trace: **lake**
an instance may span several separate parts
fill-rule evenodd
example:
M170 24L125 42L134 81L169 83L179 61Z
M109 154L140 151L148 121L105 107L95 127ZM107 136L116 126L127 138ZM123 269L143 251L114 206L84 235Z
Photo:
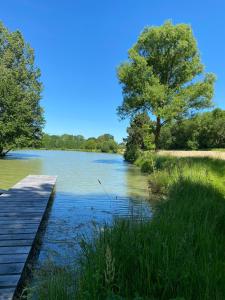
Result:
M17 182L29 174L39 174L56 175L58 176L56 188L43 239L39 257L39 264L48 259L59 262L70 262L79 251L79 242L81 235L91 237L94 229L102 226L106 223L111 223L114 218L121 217L143 218L151 216L151 211L148 199L147 176L143 175L138 168L125 162L122 155L84 152L68 151L25 150L12 152L6 159L0 161L0 189L4 189L9 188Z

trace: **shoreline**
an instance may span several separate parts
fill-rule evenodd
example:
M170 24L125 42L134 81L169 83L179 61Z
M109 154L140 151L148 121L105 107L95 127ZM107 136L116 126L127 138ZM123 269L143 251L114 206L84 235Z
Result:
M117 154L121 155L124 153L122 152L104 152L96 150L80 149L60 149L52 148L54 149L44 148L17 148L13 149L13 150L9 152L9 154L14 151L24 151L22 150L27 151L27 150L32 151L36 151L40 150L47 151L62 151L79 152L93 153L108 154Z

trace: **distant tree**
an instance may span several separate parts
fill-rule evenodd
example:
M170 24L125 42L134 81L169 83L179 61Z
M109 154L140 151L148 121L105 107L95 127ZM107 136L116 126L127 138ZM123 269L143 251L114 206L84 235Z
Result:
M199 131L199 144L200 148L204 149L205 148L225 148L225 110L220 109L216 108L218 109L215 109L211 112L207 112L199 116L199 121L200 125L198 129Z
M106 152L112 152L116 153L118 150L118 145L115 141L113 136L109 134L105 134L98 137L99 138L92 137L87 139L87 140L81 135L75 135L65 134L58 136L59 135L54 135L44 134L40 145L38 146L48 149L69 149L80 150L84 149L88 150Z
M215 76L209 73L203 74L204 67L201 62L197 44L190 26L185 24L174 25L170 22L166 22L163 26L145 28L138 39L137 43L129 50L129 61L120 65L118 69L118 75L119 81L122 85L124 99L122 104L118 109L118 113L121 118L133 116L140 111L146 111L155 116L154 129L154 140L156 151L159 147L161 127L171 122L172 120L182 118L190 113L194 113L198 110L212 106L211 100L213 95Z
M96 150L97 148L97 143L96 138L92 137L90 138L88 138L85 142L85 149L90 150Z
M118 150L118 144L115 142L114 137L114 136L110 134L103 134L98 137L96 141L97 143L97 149L98 149L102 152L112 152L116 153Z
M100 135L97 139L99 142L104 141L114 140L114 136L110 134L102 134L104 135Z
M105 152L106 153L110 152L110 147L108 142L103 142L100 147L101 152Z
M118 145L114 140L110 139L109 141L105 142L108 146L109 148L109 152L117 153L118 149ZM104 152L106 152L105 150Z
M178 122L173 122L173 124L167 125L162 128L162 133L160 137L160 149L190 149L194 150L201 149L225 148L225 111L218 108L211 111L197 114L193 117L187 118L183 120L179 120Z
M40 80L40 70L34 65L34 51L24 40L22 35L19 31L9 32L1 22L0 25L0 156L4 156L9 151L15 147L34 145L39 141L42 135L42 129L44 121L40 102L42 87Z

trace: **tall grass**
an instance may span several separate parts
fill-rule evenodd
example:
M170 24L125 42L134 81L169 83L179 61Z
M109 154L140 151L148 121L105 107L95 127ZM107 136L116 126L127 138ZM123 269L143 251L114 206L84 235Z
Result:
M225 161L215 160L208 158L178 158L147 155L136 162L145 172L149 172L149 182L152 193L160 194L161 201L157 201L154 205L154 216L150 221L118 220L110 227L105 227L94 239L92 243L82 242L82 252L76 284L75 299L81 300L114 299L148 299L152 300L161 299L187 299L225 299ZM63 299L74 299L72 298L59 298Z
M35 299L42 300L61 300L66 299L75 300L76 288L76 273L73 266L69 267L64 267L56 266L51 262L48 261L40 270L36 271L35 277L36 281L31 283L29 287L24 290L22 295L21 300L31 300Z

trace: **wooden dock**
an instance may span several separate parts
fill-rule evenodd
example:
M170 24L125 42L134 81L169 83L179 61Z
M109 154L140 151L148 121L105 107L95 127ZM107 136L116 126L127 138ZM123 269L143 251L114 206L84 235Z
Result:
M25 271L26 262L29 261L34 246L34 242L49 201L52 192L56 181L56 176L34 175L29 175L6 192L0 196L0 300L10 300L14 298L17 288L22 282Z

